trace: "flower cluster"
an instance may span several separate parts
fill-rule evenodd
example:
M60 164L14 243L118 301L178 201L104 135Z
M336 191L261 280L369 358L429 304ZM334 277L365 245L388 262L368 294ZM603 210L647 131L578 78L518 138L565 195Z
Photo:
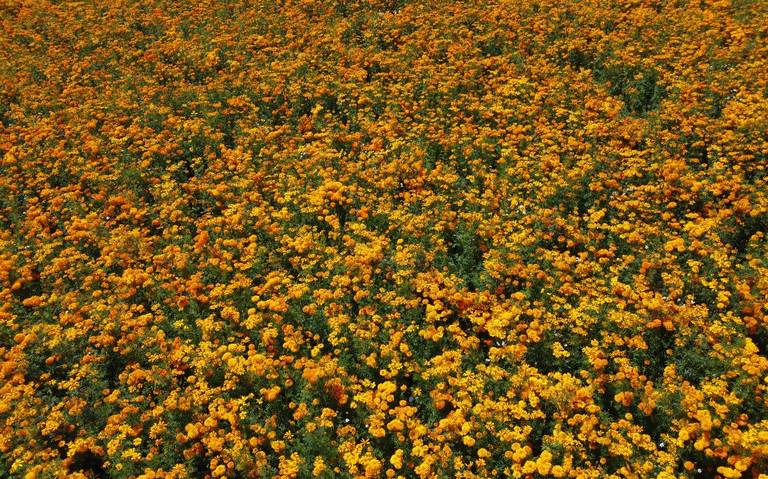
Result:
M768 69L768 2L756 0L506 1L305 0L68 2L7 0L0 10L0 478L575 478L768 478Z

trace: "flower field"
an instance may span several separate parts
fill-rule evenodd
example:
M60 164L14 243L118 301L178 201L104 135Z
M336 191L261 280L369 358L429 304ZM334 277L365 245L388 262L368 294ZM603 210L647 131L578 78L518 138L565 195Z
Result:
M761 0L494 0L484 1L406 0L106 1L1 0L0 10L0 478L551 478L768 479L768 2Z

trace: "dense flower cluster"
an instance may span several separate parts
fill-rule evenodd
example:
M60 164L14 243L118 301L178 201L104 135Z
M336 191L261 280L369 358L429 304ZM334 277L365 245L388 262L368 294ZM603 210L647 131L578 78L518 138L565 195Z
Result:
M508 1L288 0L171 2L155 0L80 2L4 0L0 13L0 477L19 478L604 478L768 478L768 230L768 2L757 0Z

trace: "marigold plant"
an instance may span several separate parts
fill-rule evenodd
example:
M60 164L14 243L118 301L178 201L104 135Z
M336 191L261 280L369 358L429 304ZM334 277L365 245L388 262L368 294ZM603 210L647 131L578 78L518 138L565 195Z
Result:
M93 2L2 0L0 9L0 478L550 478L768 479L768 2L760 0L509 1L283 0L174 2L147 0Z

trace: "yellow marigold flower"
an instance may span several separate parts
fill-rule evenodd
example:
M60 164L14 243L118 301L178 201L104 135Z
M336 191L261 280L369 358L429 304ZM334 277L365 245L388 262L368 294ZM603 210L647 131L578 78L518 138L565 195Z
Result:
M367 456L364 461L364 465L365 475L366 478L372 478L377 476L381 470L382 466L381 462L376 458L371 456Z
M432 461L427 458L425 458L423 462L418 465L414 470L414 471L419 478L424 479L431 476Z
M263 398L267 401L272 401L276 399L282 389L278 386L276 385L272 387L267 389L262 389L261 391Z
M387 430L398 432L404 430L404 425L403 423L400 419L396 418L390 421L387 425Z
M712 422L711 417L709 411L704 409L701 409L696 412L696 417L700 424L700 426L703 431L710 431L712 426Z
M530 474L534 473L537 469L537 464L536 462L531 460L527 460L524 464L522 469L524 474Z
M561 343L556 341L552 344L552 348L553 356L557 358L565 358L570 357L571 353L564 349L564 348Z
M322 457L318 456L314 460L312 472L313 477L317 477L327 470L327 467Z
M614 400L619 403L626 407L630 406L632 404L633 394L631 391L624 391L618 393L614 396Z
M196 425L192 424L187 424L185 427L186 435L191 439L193 439L197 437L199 433L197 428Z
M551 468L551 464L552 454L546 450L541 453L540 457L536 460L536 469L539 474L543 476L547 475Z
M293 418L297 421L304 417L308 414L308 409L306 403L301 403L296 409L293 414Z
M722 466L717 468L717 472L723 475L727 479L738 479L742 477L742 473L736 470L729 467L724 467Z
M399 449L390 457L390 463L394 468L399 470L403 465L403 454L404 456L403 450Z

